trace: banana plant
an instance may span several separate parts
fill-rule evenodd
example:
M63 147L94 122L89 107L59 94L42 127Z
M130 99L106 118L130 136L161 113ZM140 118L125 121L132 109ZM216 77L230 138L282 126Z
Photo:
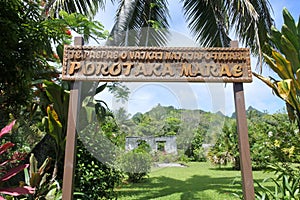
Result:
M283 10L283 15L284 23L280 31L273 26L271 29L271 32L269 36L269 43L265 45L267 46L266 50L263 54L265 61L269 66L278 76L282 80L277 80L271 77L267 78L255 73L252 73L270 87L272 88L275 94L286 102L287 111L291 121L296 121L300 129L300 22L296 23L292 16L285 7Z

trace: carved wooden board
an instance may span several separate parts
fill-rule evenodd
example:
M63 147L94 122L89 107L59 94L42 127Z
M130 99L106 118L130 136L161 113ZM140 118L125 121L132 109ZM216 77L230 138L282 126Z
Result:
M252 76L250 62L250 51L246 48L182 48L160 47L121 47L77 46L65 46L64 51L64 59L62 77L63 80L74 80L87 81L98 80L110 82L114 81L131 82L182 82L186 81L193 82L252 82Z

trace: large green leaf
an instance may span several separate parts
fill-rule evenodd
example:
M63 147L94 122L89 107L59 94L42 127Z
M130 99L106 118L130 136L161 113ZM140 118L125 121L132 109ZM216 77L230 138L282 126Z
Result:
M291 62L293 72L295 72L299 69L300 65L298 53L299 50L295 49L295 48L291 42L283 35L281 39L282 49L282 53L287 57L285 58Z
M282 34L289 40L295 49L299 49L300 47L300 43L299 45L298 40L297 33L292 32L290 28L285 24L283 24L281 30Z
M296 24L294 19L290 13L285 7L283 10L284 25L285 24L286 24L292 32L292 33L296 35L297 33L297 29Z
M107 83L104 84L96 88L96 90L95 95L96 95L101 92L106 88L107 84Z
M64 124L63 130L64 129L66 129L67 118L68 114L69 96L69 92L65 91L63 87L53 82L49 81L44 81L43 84L44 89L45 87L46 94L49 99L50 102L48 103L52 104L53 108L59 117L62 124Z
M63 110L64 105L63 94L62 94L63 92L61 87L53 82L49 81L44 81L43 84L44 89L45 87L46 94L50 101L53 105L53 107L56 111L58 114L58 115L62 116L64 111Z
M48 125L49 133L54 140L55 140L56 144L57 151L59 151L60 146L65 137L62 131L62 125L58 116L58 115L54 109L50 106L47 107L48 121ZM60 151L59 153L61 153Z
M294 79L294 75L291 64L283 55L276 51L274 51L273 50L272 55L275 61L276 66L273 70L279 75L281 75L280 77L283 79Z

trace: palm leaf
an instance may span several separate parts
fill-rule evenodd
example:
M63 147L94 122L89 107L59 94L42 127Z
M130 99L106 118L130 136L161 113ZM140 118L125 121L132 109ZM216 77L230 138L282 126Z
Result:
M228 15L226 12L224 2L220 0L214 0L210 1L206 0L184 0L183 3L184 14L188 23L188 27L189 27L199 43L204 46L218 46L220 47L225 46L229 46L230 40L229 35L228 37L229 31L229 26Z
M267 34L270 34L270 29L273 23L273 20L271 16L271 8L270 4L268 0L227 0L227 11L229 11L231 28L235 31L238 37L240 42L251 48L253 53L257 53L260 51L260 47L263 47L265 42L268 41Z
M91 17L89 18L93 18L96 14L100 7L101 8L103 9L105 4L105 1L101 0L50 0L48 4L46 4L45 8L45 12L48 12L53 15L58 15L59 11L63 10L70 14L70 13L74 13L76 12Z
M234 30L241 43L251 48L252 52L258 52L260 48L267 40L267 33L269 33L273 21L270 14L270 5L268 1L260 0L227 0L223 1L219 0L183 0L184 6L184 13L189 27L199 43L205 46L221 46L225 47L229 45L230 40L229 35L230 30Z
M168 35L169 34L168 30L169 26L168 20L169 16L169 12L167 8L167 2L162 0L153 0L149 1L145 0L121 0L117 11L115 19L115 23L110 35L111 40L107 41L109 45L126 46L157 46L166 44Z

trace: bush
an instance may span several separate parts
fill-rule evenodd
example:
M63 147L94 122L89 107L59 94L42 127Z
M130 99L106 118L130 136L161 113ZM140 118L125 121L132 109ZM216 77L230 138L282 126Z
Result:
M125 154L121 159L121 168L125 173L128 177L128 181L133 182L138 182L141 180L150 173L151 167L151 159L152 159L150 154L144 151L141 151L137 149L137 150L130 151Z
M157 151L156 153L155 151L152 158L153 162L164 163L168 163L177 162L178 160L178 156L175 154L169 154L161 151Z
M276 164L270 164L268 167L268 171L271 171L275 173L276 177L277 178L268 178L264 179L260 184L257 180L256 183L258 186L255 191L256 197L256 199L262 200L269 199L278 199L295 200L299 200L300 198L300 175L299 166L294 165L294 166L289 163L280 163ZM265 181L266 182L270 182L274 183L274 187L271 188L264 186Z
M122 173L118 169L112 168L105 164L99 161L88 152L81 142L82 141L78 141L77 159L77 163L75 175L75 191L82 193L84 193L87 199L112 199L116 197L116 193L114 189L121 181L123 177Z
M180 162L187 163L191 160L190 159L187 155L185 155L183 150L178 150L178 156L177 161Z

